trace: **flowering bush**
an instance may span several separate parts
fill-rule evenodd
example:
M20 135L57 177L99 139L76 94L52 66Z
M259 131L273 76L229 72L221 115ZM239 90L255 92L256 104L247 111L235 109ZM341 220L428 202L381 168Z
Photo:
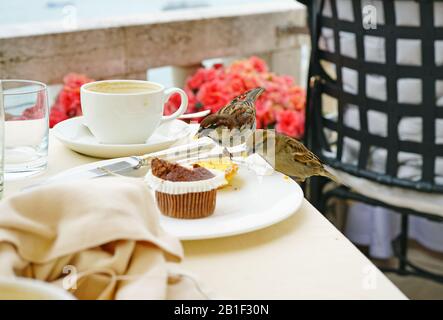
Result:
M256 103L257 117L257 128L274 128L279 132L298 138L303 137L305 116L304 114L306 95L303 89L295 85L293 79L288 76L279 76L269 71L265 62L260 58L253 56L248 59L236 61L229 66L225 66L221 64L216 64L207 69L203 68L198 69L195 74L188 78L184 89L188 96L189 100L188 112L194 112L204 110L215 112L228 103L236 96L248 90L261 86L267 90L261 95ZM172 113L180 106L180 97L177 93L171 97L164 110L168 114Z
M295 85L293 79L289 76L280 76L270 72L265 62L260 58L253 56L248 59L236 61L229 66L225 66L217 63L210 68L200 68L192 76L187 79L184 89L188 96L189 100L188 112L195 112L203 110L210 110L214 113L237 96L248 90L261 86L267 90L256 101L257 119L257 128L274 128L279 132L298 138L303 137L305 116L304 112L306 95L303 89ZM50 112L50 128L59 122L72 117L81 115L80 94L80 86L93 80L83 75L71 73L64 77L64 86ZM180 95L174 94L165 106L165 114L171 114L180 106Z
M80 88L83 84L94 81L84 75L73 73L69 73L63 78L64 85L55 103L52 107L50 112L49 123L51 128L59 122L73 117L82 115L80 100Z

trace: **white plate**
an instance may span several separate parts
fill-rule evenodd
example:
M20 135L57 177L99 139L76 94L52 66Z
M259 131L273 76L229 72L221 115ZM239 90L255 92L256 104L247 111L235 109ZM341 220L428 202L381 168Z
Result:
M161 150L169 147L175 143L187 138L197 130L198 125L190 125L180 120L175 120L165 123L158 127L150 138L143 144L103 144L97 141L88 128L84 124L83 117L76 117L58 123L52 130L53 134L67 147L77 152L90 156L101 158L115 158L136 155L140 155Z
M217 204L213 216L194 220L186 220L170 218L165 216L161 216L161 224L166 231L182 240L192 240L222 237L245 233L264 228L286 219L298 210L303 200L303 191L297 183L280 173L276 172L267 176L257 176L256 173L240 165L239 171L233 181L231 186L217 192ZM58 180L79 170L90 169L117 161L117 159L92 163L68 170L52 178Z

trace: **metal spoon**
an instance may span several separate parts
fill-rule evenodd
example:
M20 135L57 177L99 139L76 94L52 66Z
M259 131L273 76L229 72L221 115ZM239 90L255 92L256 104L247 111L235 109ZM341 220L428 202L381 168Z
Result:
M178 119L187 119L203 117L207 116L211 111L209 110L200 111L200 112L184 114L178 117Z

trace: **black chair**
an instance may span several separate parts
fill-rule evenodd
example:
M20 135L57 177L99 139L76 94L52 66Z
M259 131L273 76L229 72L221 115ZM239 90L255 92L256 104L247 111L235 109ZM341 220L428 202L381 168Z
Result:
M329 166L339 171L383 185L426 193L443 194L443 184L436 182L436 159L443 156L443 144L436 144L436 119L443 118L443 107L436 106L436 81L443 80L443 65L436 65L434 45L435 41L443 40L443 27L434 26L434 1L417 1L420 24L416 26L403 26L396 23L396 1L390 0L382 1L385 23L377 25L375 29L363 27L362 1L352 1L353 21L339 18L337 7L340 0L328 0L330 16L323 16L326 0L304 1L308 5L312 47L309 74L308 104L306 115L306 126L305 143ZM325 212L327 201L332 198L349 199L394 210L401 215L401 234L393 243L394 252L399 261L398 268L383 270L403 275L413 275L420 276L443 283L443 274L436 274L419 267L408 260L408 220L411 215L424 217L433 221L443 222L443 216L390 204L375 197L369 197L354 191L351 187L339 186L327 191L323 191L326 180L319 178L312 178L307 187L307 193L310 200L321 212ZM403 65L397 63L397 39L415 39L421 42L421 63L417 65ZM397 80L404 78L421 79L422 102L418 105L398 101ZM414 153L422 158L421 177L418 181L398 176L400 152ZM403 117L419 117L422 122L422 141L408 141L399 136L398 125ZM384 39L385 49L385 63L366 61L364 40L365 36L376 36ZM387 95L385 101L368 97L366 83L368 74L375 74L385 77ZM368 128L368 110L374 110L387 116L387 136L373 135ZM386 149L385 172L376 172L367 167L373 147ZM358 71L357 92L351 93L344 88L342 67ZM350 56L341 52L341 32L354 33L356 56ZM346 150L345 139L351 139L360 145L355 163L343 162L343 155ZM325 94L337 100L337 112L335 118L325 116L322 107ZM350 105L357 106L359 129L349 127L344 120L344 114ZM325 50L319 44L323 27L332 30L334 52ZM336 78L331 77L321 61L335 65Z

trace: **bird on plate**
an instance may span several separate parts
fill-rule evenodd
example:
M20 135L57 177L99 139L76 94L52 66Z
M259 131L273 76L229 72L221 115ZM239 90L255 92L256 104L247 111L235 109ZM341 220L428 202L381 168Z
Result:
M229 130L229 135L231 139L234 136L242 136L255 131L256 125L256 114L255 103L260 95L264 92L264 88L259 87L248 91L236 97L228 104L215 113L207 116L201 121L199 129L197 133L198 137L208 136L217 142L221 144L223 136L223 130Z
M281 134L277 133L273 130L265 130L259 129L247 139L246 146L248 153L257 153L261 156L278 171L288 176L294 177L299 182L304 182L306 178L313 176L321 176L326 177L336 182L338 182L336 177L326 170L320 159L300 142L294 138Z

